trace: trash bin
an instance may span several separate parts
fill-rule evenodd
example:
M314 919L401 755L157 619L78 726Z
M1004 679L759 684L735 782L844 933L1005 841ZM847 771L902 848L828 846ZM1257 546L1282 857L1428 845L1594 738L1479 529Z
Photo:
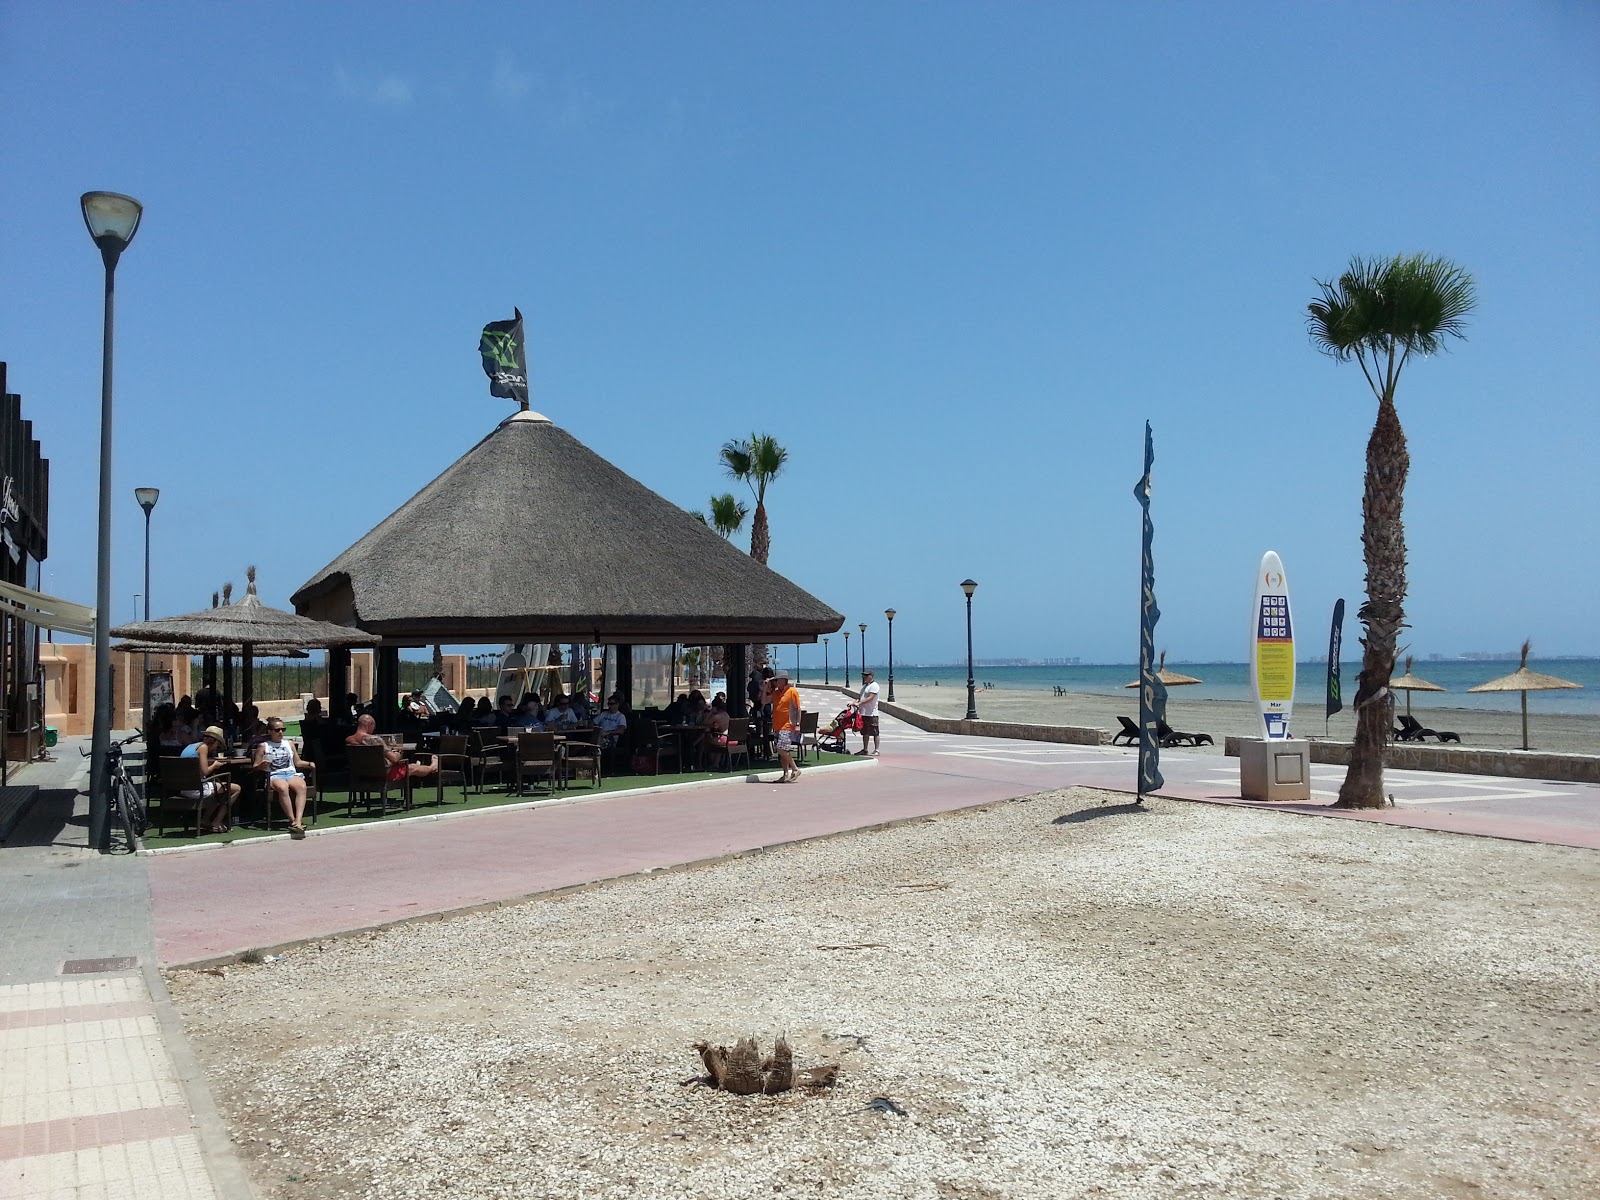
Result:
M1309 742L1303 739L1268 740L1258 739L1240 739L1241 796L1247 800L1274 802L1311 800Z
M47 748L52 748L57 745L58 737L58 731L56 727L45 726L45 741L44 743Z

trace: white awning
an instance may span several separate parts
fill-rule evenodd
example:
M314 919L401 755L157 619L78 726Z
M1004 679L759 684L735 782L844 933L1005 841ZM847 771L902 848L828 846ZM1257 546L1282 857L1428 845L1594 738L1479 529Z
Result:
M95 609L63 600L20 586L0 581L0 605L11 614L46 629L88 637L94 636Z

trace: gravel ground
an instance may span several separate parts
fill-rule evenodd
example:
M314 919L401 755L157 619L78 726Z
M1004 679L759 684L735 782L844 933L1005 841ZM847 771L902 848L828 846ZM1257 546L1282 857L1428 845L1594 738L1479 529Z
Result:
M621 881L499 910L305 947L276 963L173 976L172 991L261 1197L1020 1197L1570 1197L1600 1195L1596 1140L1600 857L1590 852L1156 800L1140 811L1118 797L1078 789L686 871ZM691 1042L787 1032L799 1066L841 1062L839 1085L818 1093L741 1098L683 1083L701 1070ZM906 1116L869 1108L875 1096L895 1100Z

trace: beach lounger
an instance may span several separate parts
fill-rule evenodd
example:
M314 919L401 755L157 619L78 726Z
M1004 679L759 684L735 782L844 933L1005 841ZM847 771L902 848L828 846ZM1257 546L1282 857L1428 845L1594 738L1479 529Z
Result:
M1201 745L1214 745L1214 740L1211 735L1203 733L1191 733L1173 730L1165 721L1158 722L1158 733L1163 747L1186 745L1197 747Z
M1119 715L1118 719L1121 724L1121 730L1113 735L1111 745L1121 744L1131 746L1138 744L1140 736L1140 729L1135 722L1124 716ZM1124 741L1119 743L1119 739L1127 739Z
M1398 718L1402 728L1396 733L1397 740L1410 742L1423 741L1430 737L1436 738L1440 743L1451 742L1460 743L1461 739L1458 734L1452 731L1438 731L1422 726L1420 722L1408 714L1402 714Z

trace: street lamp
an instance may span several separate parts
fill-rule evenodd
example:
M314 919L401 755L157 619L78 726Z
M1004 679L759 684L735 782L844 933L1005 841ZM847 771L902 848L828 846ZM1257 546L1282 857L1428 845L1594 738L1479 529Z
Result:
M142 216L142 204L127 196L108 192L88 192L81 197L81 208L88 231L101 253L104 266L104 306L96 611L95 626L95 706L92 730L89 823L89 845L96 850L109 850L108 756L111 730L112 686L110 656L111 568L111 509L114 310L114 274L118 260L135 235Z
M850 674L848 650L848 643L851 635L849 630L843 630L843 636L845 643L845 671L844 686L847 690L850 685Z
M862 679L862 687L866 686L864 677L866 670L866 652L865 637L867 626L865 622L861 622L858 626L861 636L858 646Z
M885 610L885 614L888 624L888 693L887 698L890 703L895 701L893 659L892 623L896 615L896 609L890 608Z
M966 597L968 679L967 677L967 692L968 698L967 711L964 719L974 720L978 717L975 701L975 684L972 645L972 597L978 585L974 580L967 578L960 586Z
M135 498L145 515L144 576L144 617L147 622L150 618L150 527L151 513L159 498L159 489L150 487L135 488ZM150 709L149 676L149 655L147 651L143 657L144 685L142 689L143 698L141 711L144 724L148 726Z
M829 638L825 635L822 639L824 647L825 667L824 684L829 684L828 649Z

